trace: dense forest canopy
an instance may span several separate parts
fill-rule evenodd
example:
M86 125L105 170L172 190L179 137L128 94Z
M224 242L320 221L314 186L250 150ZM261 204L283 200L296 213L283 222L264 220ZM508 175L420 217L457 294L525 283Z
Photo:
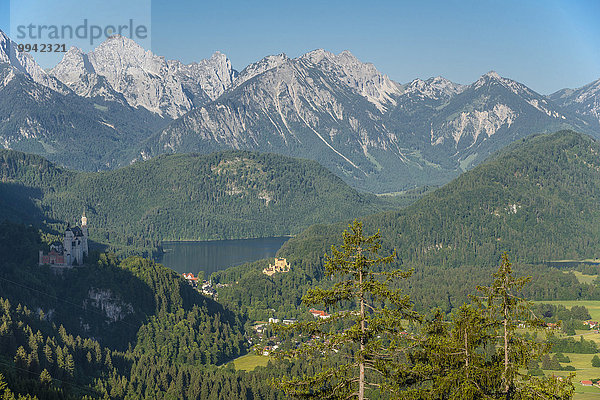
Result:
M561 259L580 259L597 258L600 254L600 145L590 137L569 131L534 136L510 146L485 163L466 173L447 185L426 195L407 208L370 215L361 219L367 231L381 231L383 250L396 250L399 256L396 265L415 269L414 275L405 285L417 305L427 308L434 305L450 309L463 302L478 282L483 282L496 265L504 251L509 251L514 260L517 273L533 276L533 282L525 289L528 296L538 299L597 299L600 294L594 286L580 284L575 276L549 267L543 262ZM293 313L293 305L299 305L302 292L322 278L323 256L331 244L339 244L339 238L347 223L314 225L284 244L278 255L292 261L292 273L273 278L276 289L266 296L259 288L267 277L256 277L252 270L260 268L259 264L236 268L217 274L217 279L228 281L258 282L247 286L232 286L224 290L222 298L257 316L263 315L271 308L278 309L278 314Z
M270 277L261 273L269 259L243 265L213 274L213 283L228 283L219 290L218 302L201 295L174 272L140 256L121 259L109 253L93 253L85 266L60 274L36 265L37 253L52 236L33 226L4 221L0 226L0 283L1 296L0 369L12 392L53 399L90 398L249 398L281 399L286 396L268 383L274 378L315 374L317 367L304 360L277 360L252 372L235 371L228 362L250 350L249 332L252 322L273 317L311 319L300 299L315 285L333 286L322 269L331 245L339 245L346 222L314 225L286 243L279 253L291 262L291 271ZM363 216L365 232L381 232L382 254L397 252L397 259L384 268L414 269L414 274L395 287L409 294L415 309L427 315L433 306L441 307L423 328L447 325L432 338L448 338L453 329L443 319L458 321L456 311L479 284L490 284L490 277L504 251L511 250L517 276L532 275L532 279L519 295L538 300L600 298L600 291L595 284L582 284L574 277L542 262L567 258L579 259L596 257L599 246L600 199L599 146L593 139L571 132L561 132L551 135L536 136L516 144L442 188L427 194L408 208ZM264 164L269 162L297 164L295 160L271 160L269 156L241 152L161 157L155 163L139 163L122 170L97 174L79 173L56 168L42 158L4 151L1 165L2 217L32 222L46 218L47 226L60 226L61 217L83 201L91 221L103 215L106 231L116 223L98 210L115 209L139 192L149 194L129 209L134 223L152 202L177 205L182 213L194 204L205 204L209 208L189 211L195 219L204 210L217 210L215 204L191 200L203 194L184 185L196 176L210 176L197 187L220 186L216 199L230 199L221 209L239 216L245 203L266 206L265 190L276 185L269 204L286 199L285 183ZM389 205L341 186L338 194L325 174L321 185L309 161L303 195L291 200L316 195L309 204L318 215L317 201L327 197L334 205L343 196L348 207L334 216L336 221L359 208L364 212ZM540 306L535 309L550 321L567 318L567 329L588 315L587 310ZM560 351L597 352L591 341L563 340L555 337L550 340ZM556 364L554 358L539 360L543 369ZM168 165L164 173L151 173L154 165ZM290 166L286 176L295 176L295 167ZM160 183L169 190L151 190ZM419 332L417 324L406 327L413 332ZM108 183L124 182L137 176L129 185ZM534 359L530 370L540 370ZM299 205L293 210L309 213ZM157 180L141 178L156 174ZM244 181L248 188L235 186Z
M91 239L96 242L121 247L154 248L163 240L201 240L280 236L297 234L310 225L319 222L333 222L394 207L402 201L413 201L413 194L399 200L359 193L314 161L295 159L278 155L231 151L206 155L184 154L163 156L116 170L97 173L86 173L60 169L41 157L0 149L0 220L8 218L21 222L39 224L44 222L47 227L61 231L67 221L73 224L84 209L89 220Z

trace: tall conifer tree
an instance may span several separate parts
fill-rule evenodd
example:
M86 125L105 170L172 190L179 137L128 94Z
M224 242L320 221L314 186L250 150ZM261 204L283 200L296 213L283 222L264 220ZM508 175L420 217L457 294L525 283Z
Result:
M381 245L379 232L371 236L364 236L362 224L355 220L343 234L343 243L339 249L332 245L330 254L326 254L325 270L327 275L335 282L330 288L311 288L303 298L303 303L308 306L320 305L330 309L332 313L329 318L295 324L282 330L299 330L312 336L313 340L285 354L287 355L313 358L321 364L322 368L312 376L285 379L278 384L288 394L303 398L336 399L357 398L363 400L368 390L382 391L387 388L385 377L389 374L398 350L405 341L405 322L419 319L418 314L413 311L410 298L394 287L396 282L410 276L411 272L396 270L388 272L380 268L393 262L396 257L395 252L386 256L379 256ZM337 355L337 362L329 359Z

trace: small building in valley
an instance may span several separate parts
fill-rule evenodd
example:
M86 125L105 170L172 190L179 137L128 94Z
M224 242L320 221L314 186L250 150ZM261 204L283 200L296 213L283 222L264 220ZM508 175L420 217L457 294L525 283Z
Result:
M311 309L308 311L316 318L326 319L330 317L331 315L326 312L321 310Z
M195 277L193 273L183 273L182 276L192 287L197 287L198 281L198 277Z
M274 264L269 264L269 267L264 268L262 272L267 275L271 276L278 272L283 272L281 273L289 272L290 268L289 264L285 258L275 258Z
M583 324L590 327L592 329L597 328L599 326L599 322L597 321L587 320L589 321L584 321Z

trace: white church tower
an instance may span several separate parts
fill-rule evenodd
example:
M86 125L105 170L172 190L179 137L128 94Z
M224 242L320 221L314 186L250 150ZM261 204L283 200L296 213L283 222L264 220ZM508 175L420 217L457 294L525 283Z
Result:
M88 253L88 235L87 218L85 214L85 209L81 218L81 225L82 235L83 233L82 242L83 252L87 257Z

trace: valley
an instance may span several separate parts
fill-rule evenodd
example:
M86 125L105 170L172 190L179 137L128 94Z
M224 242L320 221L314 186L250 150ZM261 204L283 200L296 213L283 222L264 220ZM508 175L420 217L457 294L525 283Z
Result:
M97 39L62 44L62 54L21 53L30 40L7 33L5 5L0 4L0 398L10 400L235 400L325 399L334 400L583 400L600 397L600 84L597 60L582 55L597 46L598 29L589 6L511 4L379 3L359 8L354 4L293 4L158 2L67 6L56 0L65 19L90 6L84 22L100 29L100 19L110 14L115 20L137 8L152 26L137 23L148 34L142 43L117 33L109 24ZM585 9L587 14L569 21L564 15ZM10 3L11 15L29 0ZM26 17L44 8L39 2ZM49 21L67 30L71 25Z
M315 162L276 155L245 152L222 152L209 155L187 154L163 156L116 170L97 173L78 172L61 168L40 157L12 151L0 150L1 201L0 217L20 222L47 226L55 235L62 231L68 222L74 222L83 209L94 224L89 236L92 241L123 253L142 250L147 254L157 253L161 240L207 240L238 239L292 235L317 222L332 222L395 207L397 203L394 198L379 198L373 195L358 192Z
M64 385L30 386L44 370L54 378L118 398L128 394L146 398L146 390L201 398L210 385L220 386L234 380L241 389L217 389L223 393L242 390L257 396L281 396L281 392L265 382L285 370L302 371L307 364L253 355L254 346L285 347L285 342L275 336L272 325L265 321L260 336L254 337L256 321L283 320L311 321L315 319L301 298L312 288L327 282L323 255L339 244L340 233L359 211L366 230L381 233L382 253L396 249L397 258L388 268L411 268L415 272L397 287L410 295L413 309L425 314L435 306L446 312L449 318L480 282L487 282L502 253L509 249L517 273L533 276L523 295L545 304L583 305L593 314L600 294L596 281L588 278L597 266L590 264L553 265L549 260L596 259L598 248L599 193L597 155L600 149L595 139L569 130L547 135L536 135L515 143L442 188L422 193L401 210L392 200L357 192L315 163L250 152L222 152L209 155L182 155L164 156L115 171L84 173L59 168L40 157L11 151L2 152L2 202L5 221L1 229L5 251L14 255L2 261L0 275L3 301L11 301L4 311L11 320L23 320L21 325L7 325L0 337L0 345L31 373L28 379L3 369L10 383L21 382L46 397L63 389L76 399L81 393ZM236 210L236 219L252 221L253 230L261 214L264 219L262 231L272 235L272 221L294 221L298 234L286 241L276 254L289 262L289 273L264 274L271 257L211 272L206 269L183 271L197 273L203 270L217 292L216 301L193 288L179 274L155 262L127 254L148 252L136 242L109 241L115 228L108 211L118 212L120 203L130 207L117 215L121 223L154 202L157 216L167 212L167 221L180 222L193 217L205 188L211 188L215 203L204 203L210 212ZM58 275L46 267L37 265L37 249L44 249L64 228L60 212L69 212L85 207L91 237L97 246L83 265ZM40 357L41 342L48 343L49 351L72 355L74 366L54 365ZM194 232L157 222L156 240L144 242L147 247L159 243L170 235ZM588 356L566 352L579 377L587 378L593 371L584 366ZM310 219L299 220L297 216L319 214L318 205L333 223L311 225ZM29 332L40 331L39 344L24 344ZM282 201L281 213L265 214L263 210L276 205ZM199 267L208 253L190 255ZM336 309L317 307L322 316L331 315ZM101 355L95 359L91 348L100 348ZM236 201L251 207L246 214ZM176 210L185 210L186 218L178 217ZM17 335L17 326L31 326ZM162 379L168 384L151 384L154 379ZM286 192L284 181L295 184ZM218 240L204 245L224 246ZM134 218L127 224L134 233ZM105 250L120 249L120 256ZM16 335L17 342L2 341Z

